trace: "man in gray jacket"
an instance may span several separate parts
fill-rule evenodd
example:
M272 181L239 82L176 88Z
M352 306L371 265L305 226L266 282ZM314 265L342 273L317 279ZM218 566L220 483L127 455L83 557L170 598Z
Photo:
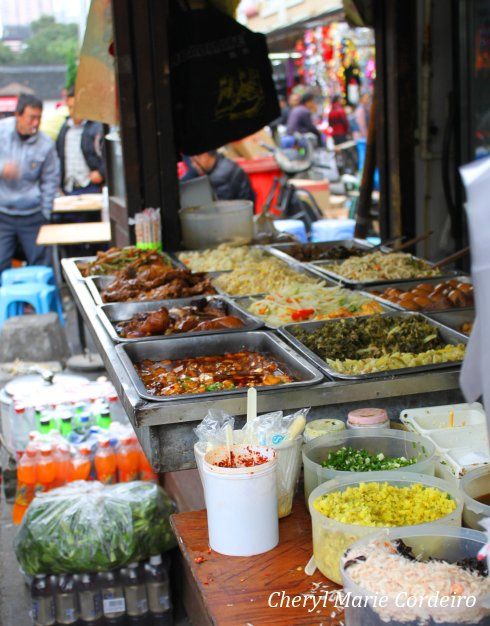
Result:
M39 130L42 111L42 102L34 96L22 94L19 98L15 116L0 121L0 272L10 267L17 243L21 244L29 265L46 265L50 263L50 248L35 245L40 226L49 222L54 198L60 183L60 166L54 142Z

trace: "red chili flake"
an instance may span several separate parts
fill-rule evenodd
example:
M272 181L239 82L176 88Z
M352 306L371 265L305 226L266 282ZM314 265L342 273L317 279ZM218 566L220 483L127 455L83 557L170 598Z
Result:
M251 467L267 463L269 459L255 450L248 448L247 449L248 454L236 455L233 451L225 458L214 464L217 466L225 468Z
M194 558L194 562L197 564L200 564L204 562L205 560L205 558L201 556L199 556Z

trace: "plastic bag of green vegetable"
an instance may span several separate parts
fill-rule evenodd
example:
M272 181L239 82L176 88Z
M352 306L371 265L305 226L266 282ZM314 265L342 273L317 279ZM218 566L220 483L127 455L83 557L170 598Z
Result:
M159 554L174 546L175 541L169 522L169 516L173 511L172 502L162 489L154 483L137 481L109 486L105 486L98 482L77 481L61 488L37 495L29 507L15 539L15 550L18 561L24 571L28 575L103 571L147 558L153 554Z

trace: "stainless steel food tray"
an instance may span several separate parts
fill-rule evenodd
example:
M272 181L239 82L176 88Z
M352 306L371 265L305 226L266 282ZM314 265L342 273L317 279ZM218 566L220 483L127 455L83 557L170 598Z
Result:
M383 291L389 288L402 289L400 290L408 291L421 284L424 283L436 285L447 280L447 279L437 277L435 278L421 279L409 281L393 282L381 285L367 286L362 289L363 293L383 304L388 305L397 310L404 311L411 311L398 304L394 303L375 294L374 292L382 289ZM430 315L436 313L446 311L457 311L470 309L473 307L454 307L447 309L434 310L428 309L413 311ZM467 275L458 275L451 277L461 282L470 283L471 285L471 277Z
M81 280L86 280L90 277L83 277L78 267L78 263L85 262L89 262L95 260L96 256L88 256L84 257L78 257L67 259L66 260L65 266L73 267ZM168 259L174 267L180 268L184 267L179 261L174 258L172 254L166 252L162 252ZM101 276L108 276L101 274L95 274L91 276L92 277Z
M113 275L106 275L102 276L95 276L84 279L93 298L97 305L112 304L120 304L118 303L105 303L102 298L101 292L109 286L117 277ZM159 302L162 300L143 300L134 302L121 301L121 304L130 304L142 302ZM225 295L217 288L215 288L218 294L208 294L211 295ZM212 278L216 273L207 273L208 278ZM194 298L201 297L196 295Z
M121 344L117 345L115 349L139 395L148 400L162 402L191 399L234 396L238 394L246 394L246 388L193 394L183 394L168 396L157 396L148 392L137 373L133 363L146 359L154 360L191 358L195 357L237 352L247 349L265 354L273 359L284 368L286 372L295 378L295 382L279 385L256 387L259 393L286 391L318 383L323 379L323 375L305 359L283 341L272 333L260 331L201 336L194 338L159 340Z
M338 274L334 271L325 269L323 266L328 265L337 266L344 261L318 261L307 264L303 264L314 268L318 272L334 280L338 283L346 285L352 288L361 289L367 286L391 284L395 282L420 282L424 281L427 277L401 279L398 281L392 279L388 280L361 281L357 281L346 278ZM462 274L460 271L450 270L445 270L444 273L439 276L435 277L439 280L449 279ZM413 259L425 261L430 266L435 264L411 255Z
M200 250L182 250L175 252L170 255L172 259L178 266L187 269L191 269L179 259L179 255L184 254L188 254L196 252L202 252L213 248L208 248ZM250 245L246 246L237 246L240 247L245 247L260 250L268 254L272 253L267 249L267 246L261 245ZM214 269L207 272L216 272L233 271L231 270ZM202 271L200 270L191 270L194 271Z
M276 330L280 328L284 324L278 325L274 325L265 321L261 316L250 312L249 307L255 299L263 298L266 294L259 294L261 295L250 297L246 296L233 298L233 299L241 309L253 316L257 319L261 321L262 325L269 329ZM380 306L384 312L390 312L396 310L394 306L392 307L387 301L379 301ZM376 298L365 292L357 292L369 299L373 300ZM337 284L330 284L326 287L341 287ZM348 293L352 293L352 291L348 291ZM339 319L337 318L329 318L332 319Z
M464 309L456 309L445 311L432 311L425 314L427 318L434 320L439 323L452 329L466 337L466 336L463 332L459 330L463 323L473 322L475 318L475 308L466 308Z
M295 243L285 243L271 244L264 246L268 251L282 260L291 261L298 263L306 263L297 259L288 252L292 249L303 246L313 247L322 250L327 250L339 246L343 246L349 249L356 248L364 250L367 252L374 246L366 240L353 238L355 239L340 240L321 242L312 242L307 244ZM382 251L389 251L389 248L384 248L383 246ZM329 262L325 260L321 262Z
M195 296L189 298L142 302L107 303L98 307L98 314L108 333L114 342L121 343L130 343L160 339L173 339L189 337L197 337L203 335L242 332L259 329L264 326L263 321L241 308L238 304L223 296ZM166 335L154 335L146 337L128 339L119 336L115 327L116 322L127 320L138 313L144 313L157 310L162 307L171 308L175 306L188 306L192 303L204 298L209 302L218 301L225 302L227 314L235 316L243 321L244 326L240 328L178 333Z
M287 261L284 259L280 259L294 271L301 275L305 275L325 283L325 286L336 286L338 283L317 270L313 267L307 266L307 264L301 264L296 261ZM240 295L234 295L219 287L212 281L214 287L219 293L234 299L258 297L265 294L261 293L257 293ZM223 274L230 273L232 271L223 271L221 272L208 272L209 277L217 277Z
M461 362L457 361L383 371L365 374L351 375L340 373L330 367L327 362L307 347L296 338L295 333L299 330L313 331L331 322L327 321L307 322L285 325L279 329L280 334L286 338L289 343L310 360L323 372L333 379L362 380L377 378L391 378L403 375L435 370L458 366ZM390 313L383 313L382 316L399 317L418 316L422 317L439 330L444 341L449 344L467 343L468 337L424 315L414 312L394 311ZM362 320L370 318L368 316L348 319Z

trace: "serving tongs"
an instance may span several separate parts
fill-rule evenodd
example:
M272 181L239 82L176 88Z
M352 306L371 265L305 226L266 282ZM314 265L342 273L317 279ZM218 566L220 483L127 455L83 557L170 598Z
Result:
M467 255L470 251L470 247L468 246L460 250L439 261L433 265L433 269L440 269L440 268L450 264L459 259Z
M427 239L433 234L433 230L431 230L409 240L394 248L394 252L399 252Z
M398 241L402 241L406 237L403 235L398 235L398 236L390 238L380 242L380 243L365 251L369 253L375 252L379 250L383 247L385 247L389 246Z

